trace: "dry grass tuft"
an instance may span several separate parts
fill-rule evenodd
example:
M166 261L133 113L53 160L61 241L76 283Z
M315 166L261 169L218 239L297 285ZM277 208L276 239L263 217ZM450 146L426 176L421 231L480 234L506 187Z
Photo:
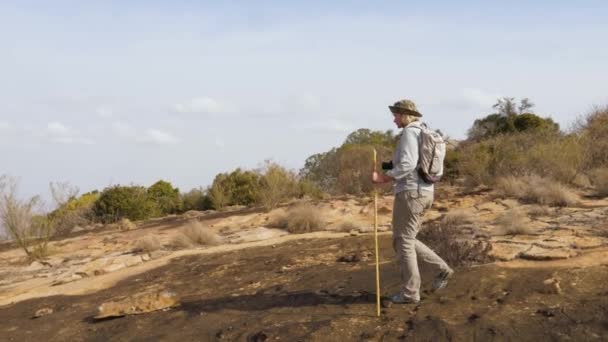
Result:
M557 206L565 207L573 205L578 202L578 197L567 187L561 183L534 175L530 175L517 178L509 176L497 180L495 188L500 196L516 198L526 203L537 203L542 205Z
M132 230L136 228L137 227L136 224L131 221L127 218L122 218L117 224L118 229L124 231Z
M544 205L534 205L527 210L528 215L533 218L535 218L543 216L549 216L551 215L551 211L549 207Z
M471 224L474 220L472 214L463 210L455 210L448 213L443 217L442 221L442 225L447 226L451 226L456 227Z
M318 209L309 204L301 204L289 210L288 210L286 214L276 217L270 225L279 228L285 229L291 233L305 233L323 230L324 222L319 214Z
M466 266L490 261L489 253L492 247L491 244L485 241L473 240L463 236L461 226L453 224L446 224L443 221L431 224L423 228L419 233L417 238L438 254L452 267Z
M190 221L187 225L180 229L179 234L172 240L172 245L176 247L186 248L191 247L195 245L218 245L221 241L220 237L216 233L212 232L209 228L204 226L198 221Z
M194 247L194 245L190 239L186 236L180 233L174 237L171 242L170 245L173 249L186 249Z
M595 194L598 196L604 197L608 196L608 168L600 168L602 169L597 169L591 172L591 182L595 190Z
M157 250L161 249L162 246L159 239L155 236L151 235L149 235L137 241L135 247L136 251L146 253L150 253Z
M525 213L519 208L514 208L505 212L498 216L495 222L497 226L496 229L496 235L509 235L528 234L532 234L533 230L529 227L527 222Z
M361 230L364 226L359 222L355 221L351 219L352 220L345 220L341 222L337 225L337 227L336 231L343 232L350 232L354 230L357 231Z

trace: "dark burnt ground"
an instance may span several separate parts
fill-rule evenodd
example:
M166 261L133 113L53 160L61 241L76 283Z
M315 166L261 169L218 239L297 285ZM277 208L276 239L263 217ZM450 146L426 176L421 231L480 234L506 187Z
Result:
M441 293L424 295L422 304L383 308L382 318L375 317L375 285L373 257L365 258L373 249L373 235L336 239L322 239L294 241L272 247L259 247L221 254L192 256L176 259L171 264L125 280L110 289L83 296L59 296L31 300L0 308L0 340L13 341L244 341L250 340L315 341L391 341L404 339L414 341L478 341L603 340L608 338L608 267L599 266L582 269L508 269L489 265L458 270L448 287ZM169 288L182 296L181 306L170 310L99 321L92 320L98 305L109 300L134 294L158 286ZM398 290L398 272L394 262L386 262L381 266L383 295ZM544 294L543 280L552 277L560 279L562 294ZM381 239L382 260L390 261L394 255L390 247L390 236L384 235ZM45 307L53 308L54 314L31 320L34 311ZM341 256L350 262L337 262ZM432 275L424 274L427 284Z

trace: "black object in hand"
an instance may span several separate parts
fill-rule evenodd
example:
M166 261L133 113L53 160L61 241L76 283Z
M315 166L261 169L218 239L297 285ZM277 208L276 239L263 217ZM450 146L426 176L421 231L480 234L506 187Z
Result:
M385 170L389 170L393 169L393 162L391 161L387 161L389 162L382 162L382 169Z

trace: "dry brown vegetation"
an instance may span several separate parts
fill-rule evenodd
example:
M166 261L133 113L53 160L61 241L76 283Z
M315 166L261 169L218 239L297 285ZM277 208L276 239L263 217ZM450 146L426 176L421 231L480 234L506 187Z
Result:
M190 247L194 245L218 245L221 241L220 237L215 233L211 231L208 227L203 226L199 221L190 221L187 225L180 229L179 235L175 237L172 244L178 247Z
M499 195L518 199L525 203L535 203L543 205L558 206L570 206L576 204L578 200L577 196L567 187L561 183L534 175L518 177L509 176L501 178L496 181L495 189Z
M441 223L445 226L452 226L457 227L465 225L470 224L474 221L473 216L469 213L463 210L457 210L447 213L443 218Z
M551 215L551 211L550 208L544 205L534 205L527 210L528 215L533 218L536 218L542 216L547 216Z
M591 182L597 196L605 197L608 196L608 168L599 168L601 169L596 169L592 171L590 176Z
M285 229L291 233L305 233L322 230L325 223L316 208L309 204L300 204L290 209L283 215L276 217L270 225L279 228Z
M6 229L8 235L26 254L29 259L44 259L50 252L49 245L49 241L53 233L53 225L45 216L35 215L41 208L41 202L38 196L33 197L28 200L21 200L17 197L18 183L17 179L4 175L0 177L0 225Z
M120 230L126 231L135 229L137 226L127 218L122 218L117 224L117 228Z
M495 235L510 235L527 234L531 234L534 232L530 227L525 214L521 209L517 208L513 208L503 213L497 217L495 222L496 226Z
M137 241L135 246L135 250L139 252L148 253L161 249L162 247L161 243L157 237L152 235L148 235Z
M352 220L345 220L339 223L337 227L337 231L344 232L358 231L364 227L361 223L351 219Z
M439 222L435 222L423 227L417 237L421 241L436 252L440 256L452 267L465 266L473 264L486 262L490 259L488 254L491 249L491 244L481 240L474 241L464 237L462 232L468 221L457 219L455 220L451 218L445 220L445 218ZM453 216L453 218L458 217L462 218L465 216Z

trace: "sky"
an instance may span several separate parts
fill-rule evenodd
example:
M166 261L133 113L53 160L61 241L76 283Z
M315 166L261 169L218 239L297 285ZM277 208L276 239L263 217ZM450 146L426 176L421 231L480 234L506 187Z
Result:
M305 1L0 1L0 173L19 177L22 196L48 195L48 182L69 182L84 192L117 184L150 185L160 179L168 180L183 191L210 184L217 173L243 168L256 168L269 159L296 170L302 167L307 156L339 146L349 133L359 128L383 130L394 129L387 105L405 97L416 102L427 123L454 138L464 138L473 121L492 112L492 104L501 96L532 99L537 114L554 118L564 129L595 106L608 104L606 85L608 77L608 3L601 1Z

